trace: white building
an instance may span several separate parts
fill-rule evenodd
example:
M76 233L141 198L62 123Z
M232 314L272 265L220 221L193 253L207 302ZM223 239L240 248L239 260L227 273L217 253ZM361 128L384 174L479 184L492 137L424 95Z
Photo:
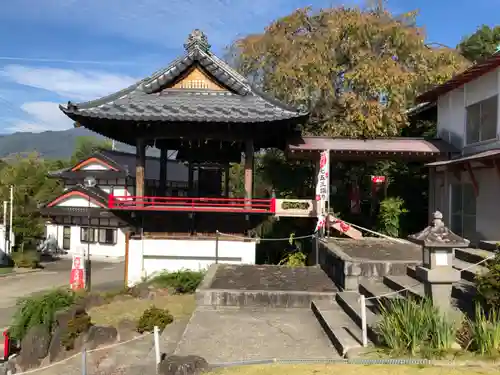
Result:
M124 197L135 195L135 155L118 151L102 150L71 167L51 173L52 177L62 179L64 186L65 192L42 208L42 213L49 218L46 225L46 235L57 239L58 248L70 253L90 251L91 256L117 258L125 256L126 242L126 233L132 230L134 222L134 218L131 212L122 212L115 214L108 209L110 195ZM187 196L188 182L188 167L174 160L167 160L167 174L166 193L170 196ZM155 196L160 187L159 180L160 158L148 157L146 161L148 167L145 178L146 190L146 195ZM93 176L96 180L96 186L92 188L82 186L86 176Z
M498 197L500 190L500 142L499 138L500 110L500 52L483 62L475 65L443 84L423 94L418 98L419 102L437 103L437 129L439 137L456 147L460 151L452 159L439 161L428 164L430 172L429 212L436 210L442 211L446 221L453 231L475 242L482 240L500 240L500 201Z

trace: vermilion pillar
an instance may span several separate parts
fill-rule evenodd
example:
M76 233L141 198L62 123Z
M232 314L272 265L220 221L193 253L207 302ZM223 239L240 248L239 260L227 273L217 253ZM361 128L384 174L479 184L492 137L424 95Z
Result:
M145 170L145 152L146 148L144 139L138 139L136 145L136 184L135 195L139 197L144 197Z
M251 201L253 194L253 175L254 153L254 146L252 140L247 140L245 143L245 161L244 176L245 198Z

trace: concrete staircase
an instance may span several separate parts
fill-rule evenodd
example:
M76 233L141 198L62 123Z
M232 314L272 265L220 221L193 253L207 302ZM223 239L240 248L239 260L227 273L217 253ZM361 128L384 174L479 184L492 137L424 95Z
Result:
M363 294L367 298L378 296L385 296L378 299L366 299L366 316L369 342L376 342L377 338L375 329L380 318L380 304L387 303L390 299L410 297L420 299L424 297L424 285L416 276L415 267L407 267L407 275L399 276L386 276L381 280L366 278L360 282L357 291L344 291L336 294L335 300L313 300L310 307L332 343L342 356L351 356L362 350L361 314L359 300L359 294ZM476 275L487 271L483 264L479 265L475 264L493 255L496 248L495 242L481 242L478 249L474 248L455 249L455 257L453 263L454 268L461 271L461 280L453 286L452 297L457 307L463 311L471 312L472 300L475 294L474 279ZM345 323L339 324L338 316L339 306L350 319L340 319ZM345 324L346 320L350 324Z

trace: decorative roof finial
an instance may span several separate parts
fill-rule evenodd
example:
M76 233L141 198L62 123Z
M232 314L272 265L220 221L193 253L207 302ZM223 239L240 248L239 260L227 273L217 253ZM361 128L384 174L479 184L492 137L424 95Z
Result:
M184 48L188 51L190 51L193 47L197 46L202 50L205 52L209 51L211 46L210 45L206 36L201 30L197 29L194 29L189 35L184 46Z

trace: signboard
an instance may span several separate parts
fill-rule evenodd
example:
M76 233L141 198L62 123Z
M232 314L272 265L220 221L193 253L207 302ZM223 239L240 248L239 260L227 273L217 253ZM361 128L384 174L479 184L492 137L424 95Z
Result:
M386 176L371 176L371 180L373 184L381 184L385 182L386 180Z
M317 177L316 192L316 200L324 202L328 201L329 197L329 184L330 186L329 179L329 150L321 152L320 157L319 168Z
M73 255L73 259L71 272L70 279L70 286L72 290L77 290L85 288L85 272L83 262L83 257L79 254L77 255Z
M322 214L325 212L326 204L330 195L330 151L323 151L320 155L319 163L318 168L318 174L316 177L316 201L320 204L318 207L318 214Z
M276 199L276 205L275 214L276 216L291 217L317 217L317 202L313 200L299 199Z

